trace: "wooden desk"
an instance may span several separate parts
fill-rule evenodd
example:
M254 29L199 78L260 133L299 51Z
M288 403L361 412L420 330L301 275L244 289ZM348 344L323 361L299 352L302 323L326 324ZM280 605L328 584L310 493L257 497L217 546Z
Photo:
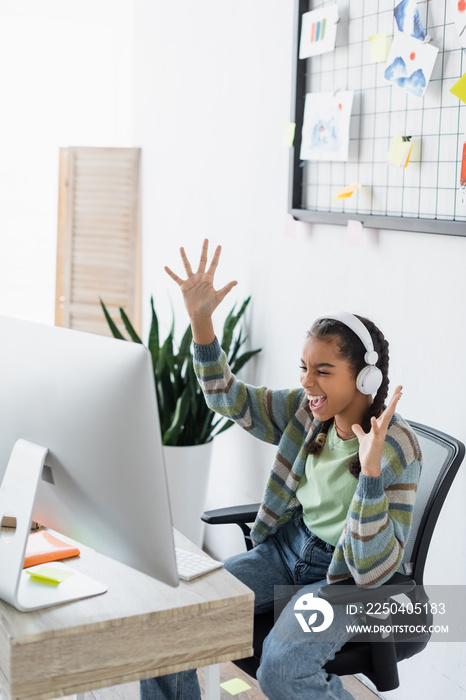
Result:
M252 652L253 614L254 593L223 568L191 582L181 582L177 588L172 588L118 562L82 547L82 557L69 560L70 566L90 575L108 586L108 592L102 595L30 613L22 613L0 600L0 683L3 700L35 700L58 697L249 656ZM176 545L195 551L199 549L177 532Z

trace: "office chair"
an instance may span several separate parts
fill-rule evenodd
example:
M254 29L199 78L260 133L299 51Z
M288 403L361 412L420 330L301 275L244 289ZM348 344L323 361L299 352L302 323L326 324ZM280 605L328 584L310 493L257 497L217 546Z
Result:
M424 568L431 539L441 509L464 456L465 448L462 442L446 434L418 423L409 421L419 440L423 458L423 463L413 513L412 527L405 548L402 563L389 581L376 588L369 589L356 586L353 577L323 586L318 590L318 595L332 604L381 601L390 603L391 616L383 619L383 625L426 625L427 630L432 623L432 613L422 605L423 616L396 612L397 602L389 597L405 593L412 603L426 603L429 599L423 587ZM380 642L380 637L374 641L367 640L368 634L357 634L348 641L324 667L327 672L338 675L353 675L360 672L370 679L379 692L395 689L399 686L397 663L422 651L432 635L428 632L394 632ZM208 524L236 523L242 529L247 549L252 549L249 523L253 522L260 504L253 504L207 511L200 517ZM254 678L259 667L263 641L274 624L274 611L254 616L254 656L233 662L239 667ZM371 619L366 615L367 623Z

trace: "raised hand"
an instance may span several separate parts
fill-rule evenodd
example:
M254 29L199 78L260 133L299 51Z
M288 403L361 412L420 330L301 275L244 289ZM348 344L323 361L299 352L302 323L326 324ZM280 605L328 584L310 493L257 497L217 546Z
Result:
M358 423L351 426L352 430L358 438L359 442L359 458L361 466L361 472L368 476L379 476L381 472L381 460L387 432L390 421L395 411L398 402L402 395L402 386L398 385L388 405L378 418L371 417L371 430L366 434Z
M168 267L164 268L167 273L180 287L186 308L190 318L193 331L194 340L202 345L212 342L214 336L211 318L212 314L225 297L238 282L233 280L219 290L214 290L214 277L221 253L221 246L217 246L210 265L207 271L208 247L208 241L206 238L203 243L199 265L197 271L193 272L183 246L180 251L187 277L184 281Z
M180 248L180 252L188 279L183 280L168 267L163 268L180 287L188 313L190 318L198 316L210 316L225 297L238 282L232 281L219 290L215 290L213 285L215 272L220 258L221 246L217 246L210 265L207 271L208 240L206 238L203 243L199 265L197 272L193 272L189 261L183 247Z

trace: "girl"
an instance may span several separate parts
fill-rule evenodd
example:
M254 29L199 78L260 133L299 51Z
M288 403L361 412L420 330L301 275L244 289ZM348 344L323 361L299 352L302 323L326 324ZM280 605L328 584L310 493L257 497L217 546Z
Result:
M385 408L388 385L388 342L371 321L342 312L315 321L303 345L300 367L301 389L274 391L245 384L232 375L213 329L212 313L237 282L233 281L216 292L213 282L221 251L219 245L207 270L208 240L204 241L198 270L194 273L183 248L181 254L187 277L184 281L166 266L165 270L180 286L193 329L195 369L209 407L230 418L258 438L277 445L277 454L251 534L254 549L226 559L225 567L255 592L255 613L271 610L282 586L299 586L299 591L285 607L264 644L257 680L269 700L309 697L315 700L352 699L337 675L326 673L323 667L353 635L346 626L360 623L362 610L350 616L343 605L334 605L332 622L325 632L312 627L304 633L297 623L294 606L323 585L352 576L359 586L376 587L389 580L400 564L412 521L412 512L421 465L421 454L414 431L395 411L403 387L398 386ZM142 700L169 699L199 700L200 693L195 670L140 682Z

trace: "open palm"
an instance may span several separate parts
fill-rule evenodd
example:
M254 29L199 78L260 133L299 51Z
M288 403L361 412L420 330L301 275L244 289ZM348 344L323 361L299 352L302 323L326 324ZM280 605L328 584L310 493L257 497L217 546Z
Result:
M180 287L186 308L190 318L203 317L210 317L219 304L238 282L232 281L219 290L214 290L214 277L221 253L221 246L217 246L210 265L207 271L208 241L206 238L203 243L199 265L197 271L193 271L184 249L180 247L180 251L187 277L184 281L168 267L163 268Z
M381 472L381 460L387 432L390 421L394 414L398 402L402 395L402 387L400 384L396 389L388 405L378 418L371 417L371 430L366 434L359 424L352 425L352 430L358 438L359 444L359 457L362 473L368 476L379 476Z

